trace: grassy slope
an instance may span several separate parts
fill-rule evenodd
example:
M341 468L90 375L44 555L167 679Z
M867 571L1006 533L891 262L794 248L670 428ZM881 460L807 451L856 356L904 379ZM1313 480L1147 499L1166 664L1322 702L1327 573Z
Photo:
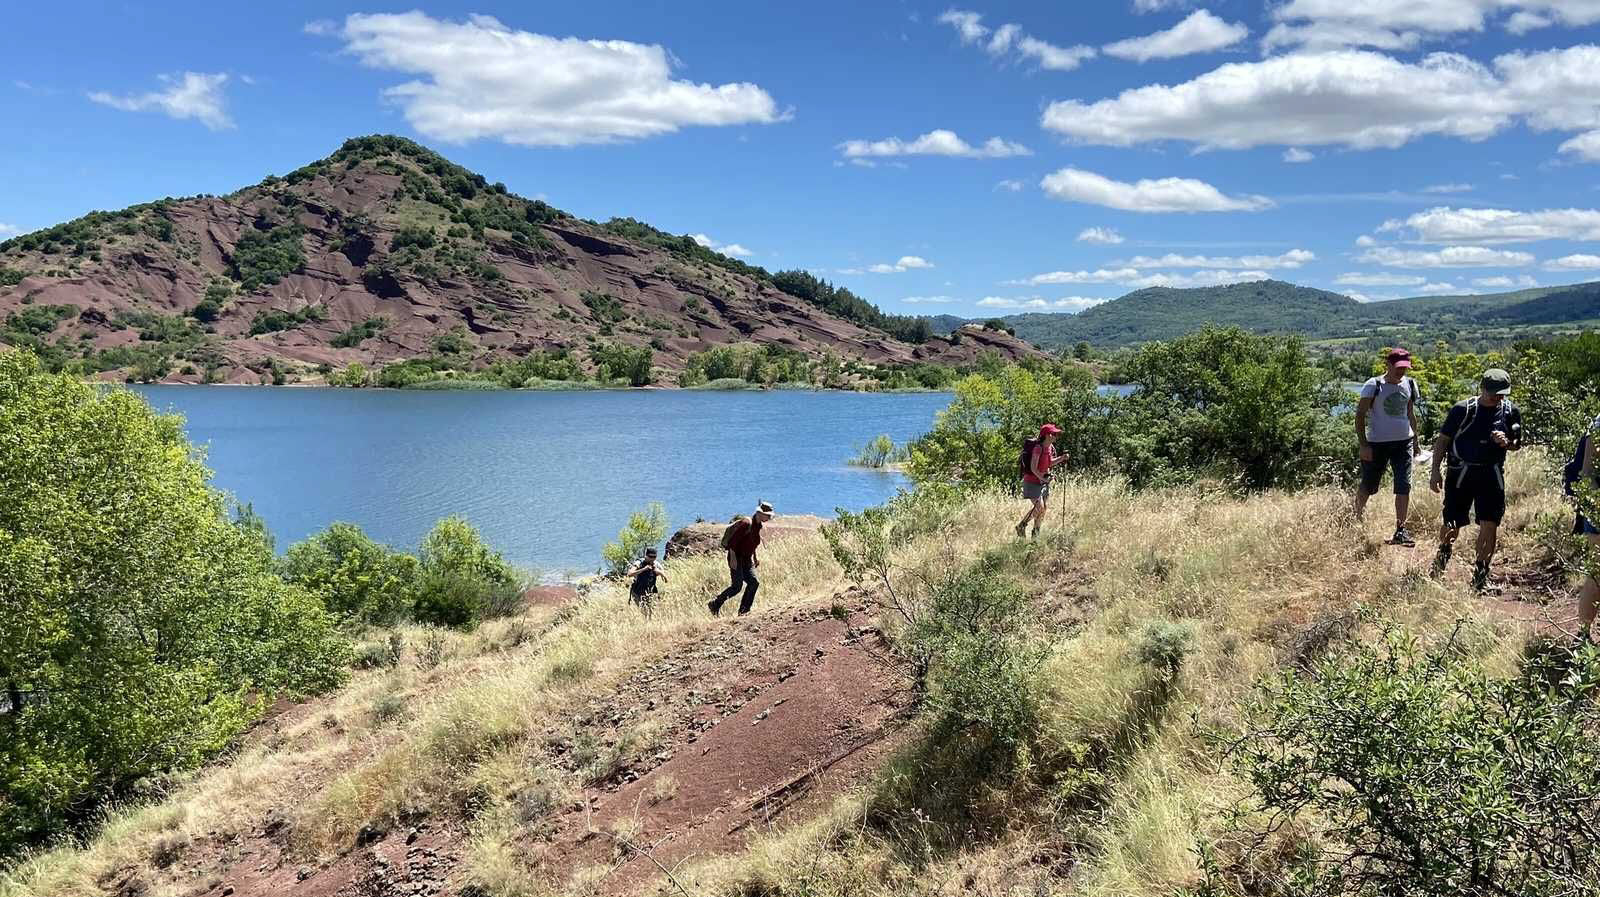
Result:
M964 800L989 811L978 836L942 840L943 809L907 813L907 797L927 775L928 745L915 740L865 788L809 820L785 817L742 853L698 858L677 873L693 894L1073 893L1160 896L1197 878L1196 839L1216 835L1222 809L1243 791L1192 724L1238 729L1240 702L1259 678L1284 664L1304 631L1365 601L1425 632L1445 630L1461 617L1475 619L1490 663L1508 664L1525 637L1522 625L1467 594L1459 581L1439 587L1416 575L1429 554L1380 547L1386 513L1359 529L1348 519L1346 494L1328 489L1235 500L1202 488L1132 495L1110 482L1079 482L1060 489L1049 520L1054 536L1038 551L1019 553L1043 620L1065 618L1042 673L1045 721L1032 758L1040 768L1081 769L1083 786L1070 788L1058 775L1045 790L974 780ZM764 555L764 601L750 621L708 620L700 602L725 576L718 558L676 561L661 610L649 621L632 612L615 590L595 593L567 611L536 610L465 635L407 631L408 657L395 669L361 672L341 694L292 711L251 737L239 752L180 786L164 802L115 814L90 844L37 856L0 880L3 897L99 894L121 870L137 869L158 895L196 892L214 872L180 863L158 871L151 860L177 847L255 828L273 808L288 808L294 848L308 860L342 853L365 823L424 808L467 829L461 880L477 881L493 894L588 893L589 884L541 879L525 861L536 829L493 801L468 821L460 810L471 795L509 793L542 776L561 802L583 791L581 780L541 766L536 744L573 709L606 694L639 665L726 626L770 624L809 604L825 607L844 585L820 538L772 544ZM899 549L895 565L906 574L944 569L1008 542L1017 502L992 496L970 501L946 535L921 538ZM1531 553L1528 527L1538 514L1558 511L1560 499L1527 453L1510 474L1511 508L1504 530L1508 557ZM1173 689L1164 689L1134 654L1142 626L1163 619L1187 621L1195 630L1194 649ZM420 670L412 656L432 639L443 659L436 668ZM1413 502L1419 519L1434 519L1438 499L1424 491ZM566 870L592 880L605 870Z

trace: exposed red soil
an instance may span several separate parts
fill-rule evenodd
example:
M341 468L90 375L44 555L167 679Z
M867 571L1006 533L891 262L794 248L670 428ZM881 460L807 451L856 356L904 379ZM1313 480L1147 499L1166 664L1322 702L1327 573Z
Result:
M589 709L585 715L608 723L618 735L648 719L666 728L653 755L586 793L587 806L571 809L554 822L550 839L528 844L531 859L550 876L560 879L585 866L598 865L610 868L600 887L608 893L631 893L662 877L659 867L742 849L751 837L783 819L803 818L866 777L897 742L898 723L909 700L906 683L889 669L882 634L866 623L866 608L855 592L845 620L823 609L796 612L784 619L746 618L712 639L666 657L630 677L613 699ZM607 833L622 832L626 845Z

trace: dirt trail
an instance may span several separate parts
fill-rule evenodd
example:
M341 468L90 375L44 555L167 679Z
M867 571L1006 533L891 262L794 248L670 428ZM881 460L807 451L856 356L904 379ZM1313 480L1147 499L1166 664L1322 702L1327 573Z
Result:
M663 877L659 867L739 849L770 824L823 807L834 796L860 782L894 744L909 697L905 681L889 668L887 644L868 620L868 609L859 592L841 594L848 604L733 622L715 637L664 658L630 677L614 698L591 712L610 724L617 737L647 722L665 728L657 737L659 748L642 768L623 770L585 795L589 805L568 812L555 821L553 838L526 846L535 863L555 878L594 866L606 870L598 885L607 893L631 893Z

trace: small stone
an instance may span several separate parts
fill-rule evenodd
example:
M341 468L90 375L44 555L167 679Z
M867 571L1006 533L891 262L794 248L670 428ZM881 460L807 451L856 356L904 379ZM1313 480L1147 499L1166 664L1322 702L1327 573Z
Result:
M314 870L309 866L303 865L297 868L297 880L302 881L310 877L314 874Z
M223 897L229 897L235 892L234 885L228 884L223 886L221 893Z
M420 836L420 828L412 828L408 834L405 843L408 845L414 844Z

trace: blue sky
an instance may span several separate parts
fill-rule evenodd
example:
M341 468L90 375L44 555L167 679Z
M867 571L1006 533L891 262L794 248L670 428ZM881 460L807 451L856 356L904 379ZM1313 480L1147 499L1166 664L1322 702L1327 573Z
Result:
M1600 0L1118 0L1089 3L653 3L364 5L68 2L15 5L0 40L0 114L14 129L0 149L0 236L167 195L226 192L329 154L345 137L382 132L410 135L491 179L585 217L632 216L673 232L692 233L767 269L804 267L850 287L890 311L972 315L1025 308L1072 312L1144 285L1189 285L1277 277L1371 299L1600 280Z

